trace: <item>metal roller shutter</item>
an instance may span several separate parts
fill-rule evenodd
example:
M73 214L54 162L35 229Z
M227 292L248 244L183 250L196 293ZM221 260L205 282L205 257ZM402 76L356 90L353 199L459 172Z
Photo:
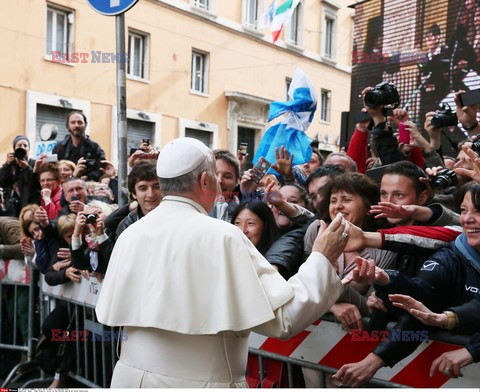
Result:
M154 128L155 123L146 121L139 120L127 119L127 152L132 149L136 149L140 146L142 139L149 139L153 144Z
M36 129L35 141L41 141L40 134L40 128L45 124L52 124L58 127L56 140L59 141L63 140L68 133L65 124L66 118L68 114L73 110L69 109L46 105L38 104L37 106Z
M202 142L207 146L211 148L212 146L212 133L210 132L205 131L191 128L185 128L185 137L189 137L194 138Z

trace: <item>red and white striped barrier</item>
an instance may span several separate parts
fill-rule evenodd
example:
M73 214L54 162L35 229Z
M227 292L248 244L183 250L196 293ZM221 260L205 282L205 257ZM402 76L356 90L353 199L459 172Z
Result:
M345 364L359 361L366 357L380 342L376 341L352 341L352 335L343 330L341 324L320 320L302 332L287 341L267 337L254 333L250 335L249 346L256 349L263 350L283 356L338 369ZM464 367L461 371L464 376L456 379L447 377L443 374L438 372L430 379L429 372L432 362L444 352L461 348L461 346L434 341L427 341L420 344L416 351L406 358L396 364L393 368L387 367L382 368L375 374L375 378L417 388L439 388L480 387L480 365L474 364Z
M14 259L8 260L0 259L0 282L7 283L21 283L28 284L30 281L30 268L24 260L20 260Z

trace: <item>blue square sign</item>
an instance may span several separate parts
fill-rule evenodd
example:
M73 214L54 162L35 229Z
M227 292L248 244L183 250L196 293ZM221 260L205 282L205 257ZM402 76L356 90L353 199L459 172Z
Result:
M93 9L101 14L108 16L113 16L118 15L125 12L136 4L138 0L86 0Z

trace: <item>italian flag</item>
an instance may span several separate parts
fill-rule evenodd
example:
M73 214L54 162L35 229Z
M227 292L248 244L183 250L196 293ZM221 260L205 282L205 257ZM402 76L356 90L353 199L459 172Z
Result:
M281 32L283 27L290 19L297 5L299 4L300 0L286 0L283 4L276 8L274 16L271 24L271 28L273 39L273 43L275 43L279 36Z

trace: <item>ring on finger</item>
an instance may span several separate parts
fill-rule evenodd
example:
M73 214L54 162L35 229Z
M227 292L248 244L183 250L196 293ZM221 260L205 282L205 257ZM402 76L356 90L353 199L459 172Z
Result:
M347 239L349 235L348 232L344 231L341 235L343 239Z

